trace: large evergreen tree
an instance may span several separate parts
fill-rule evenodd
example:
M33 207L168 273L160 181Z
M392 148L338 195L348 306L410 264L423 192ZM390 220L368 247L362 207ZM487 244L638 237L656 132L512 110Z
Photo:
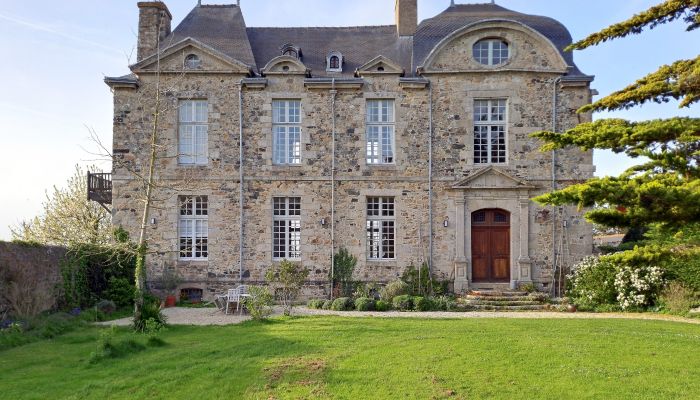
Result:
M585 149L609 149L616 153L624 153L633 158L646 157L647 161L629 169L619 176L597 178L540 196L536 200L544 204L557 205L576 204L580 207L595 207L585 215L592 222L607 226L631 227L655 224L674 232L685 224L700 222L700 118L673 118L636 122L619 119L604 119L580 125L563 133L539 132L532 135L545 141L543 151L575 146ZM681 108L687 108L700 101L700 56L693 59L677 61L670 65L665 65L630 85L594 103L581 108L579 112L623 110L649 102L665 103L672 99L679 100ZM623 22L611 26L571 45L568 50L581 50L613 39L641 33L645 28L651 29L671 21L682 20L688 24L688 32L700 27L700 0L669 0Z

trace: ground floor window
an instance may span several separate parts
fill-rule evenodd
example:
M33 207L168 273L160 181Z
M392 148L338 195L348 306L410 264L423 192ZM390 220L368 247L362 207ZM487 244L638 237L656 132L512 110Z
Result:
M179 255L180 259L208 259L208 196L179 196L179 219L178 223L179 241Z
M301 197L275 197L273 200L273 258L278 260L285 259L297 260L301 258Z
M395 206L393 197L367 197L367 243L368 259L380 260L395 259Z

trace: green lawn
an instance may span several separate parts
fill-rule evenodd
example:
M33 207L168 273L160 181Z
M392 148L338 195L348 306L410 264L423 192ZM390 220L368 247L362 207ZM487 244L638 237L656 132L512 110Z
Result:
M281 399L285 398L400 399L470 399L493 398L534 399L624 398L629 399L700 399L700 326L673 322L628 320L480 319L447 320L319 317L287 319L222 327L171 327L162 336L167 345L92 364L87 361L96 347L101 328L89 328L67 334L50 341L42 341L0 352L0 397L4 399L54 399L58 398L113 399ZM115 342L135 337L126 330L119 330Z

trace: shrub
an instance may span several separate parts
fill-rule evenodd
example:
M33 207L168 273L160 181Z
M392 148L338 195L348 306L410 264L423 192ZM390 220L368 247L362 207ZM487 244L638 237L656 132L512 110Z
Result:
M374 299L369 298L365 297L361 297L361 298L356 299L354 304L357 311L374 311L376 307L376 303Z
M248 290L249 296L244 299L244 304L251 316L255 320L261 320L266 318L272 314L273 310L272 308L273 304L273 297L267 288L260 286L251 286Z
M336 299L332 302L331 309L331 310L338 311L350 311L354 309L354 303L351 298L347 297L341 297Z
M107 288L103 294L104 297L114 302L119 308L133 306L135 294L135 287L127 278L121 277L116 277L112 276L109 280Z
M332 306L333 302L332 300L326 300L323 302L322 309L325 310L330 310Z
M324 303L325 303L325 300L321 299L312 299L307 302L307 307L311 309L320 309L322 308Z
M357 258L349 253L347 249L342 246L333 257L334 265L331 278L333 283L333 287L338 289L339 293L344 296L350 296L352 289L352 276L357 262Z
M376 311L380 311L383 312L388 311L391 309L391 305L389 302L382 300L377 300L375 306Z
M409 294L410 287L404 282L400 280L396 280L398 281L393 281L388 284L381 290L380 295L381 299L387 301L392 301L393 298L397 296Z
M433 299L433 309L440 311L451 311L456 310L457 306L456 301L452 298L448 296L441 296Z
M671 282L665 287L660 296L659 303L661 309L671 313L684 315L697 304L700 304L700 298L690 289L678 282Z
M393 308L402 311L409 311L413 309L413 300L412 296L408 295L400 295L393 297L392 302Z
M111 314L116 311L116 307L115 302L114 302L110 300L102 300L95 305L96 309L100 312L108 315Z
M161 310L159 301L154 301L149 298L148 300L144 300L144 304L141 308L141 312L139 318L135 318L133 323L133 327L135 331L140 332L146 332L147 326L148 321L152 320L151 324L154 323L158 323L162 325L166 325L167 318L163 315Z
M611 262L595 257L587 257L574 266L572 274L568 275L568 286L567 294L572 300L576 304L583 309L595 309L598 305L605 304L615 304L617 295L615 287L616 268Z
M434 311L436 306L431 298L427 297L419 297L413 297L413 302L414 310L423 312L428 311Z
M617 300L622 309L625 310L632 308L642 308L650 305L654 303L664 283L662 269L656 266L641 266L637 267L627 265L620 267L615 278L615 286L617 293Z
M293 263L285 259L276 267L271 268L266 274L266 279L272 284L275 289L275 294L278 295L284 308L284 315L291 315L293 304L300 292L309 274L309 270L296 263Z
M403 273L400 280L404 282L408 285L408 291L406 294L417 296L419 295L423 296L432 293L432 281L427 263L424 263L418 268L410 264Z
M355 291L353 292L353 296L355 299L364 297L369 298L376 299L379 294L379 289L378 285L374 282L368 283L358 282L355 287Z

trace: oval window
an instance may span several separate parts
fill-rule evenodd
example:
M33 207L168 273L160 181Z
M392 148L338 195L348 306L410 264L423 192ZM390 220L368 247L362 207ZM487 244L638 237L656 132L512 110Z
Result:
M509 58L509 45L506 41L499 39L484 39L475 43L473 47L473 55L476 61L484 65L498 65L506 62Z
M201 64L201 60L200 59L197 55L193 54L190 54L185 57L185 61L184 64L186 69L194 69L199 68Z

